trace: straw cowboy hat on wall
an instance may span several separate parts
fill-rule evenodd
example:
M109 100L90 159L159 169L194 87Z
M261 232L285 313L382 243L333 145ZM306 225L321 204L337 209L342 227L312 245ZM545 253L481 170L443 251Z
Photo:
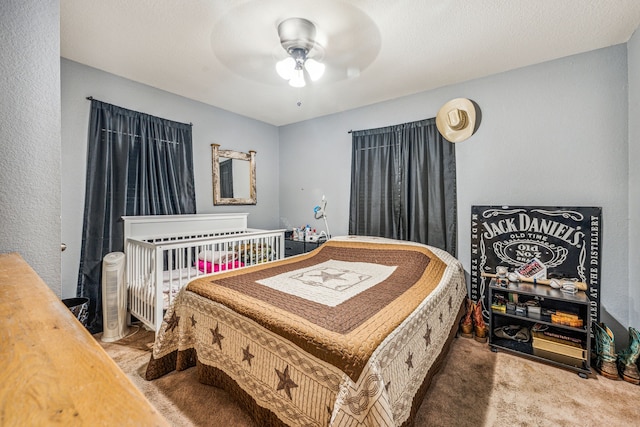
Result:
M436 118L436 125L439 131L445 139L453 143L464 141L472 135L477 129L478 124L475 103L465 98L456 98L445 103L438 112Z

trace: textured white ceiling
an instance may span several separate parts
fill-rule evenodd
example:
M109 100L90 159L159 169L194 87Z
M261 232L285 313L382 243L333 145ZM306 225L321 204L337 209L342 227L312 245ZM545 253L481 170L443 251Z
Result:
M640 24L640 0L322 0L61 0L61 56L138 82L275 125L283 125L363 106L557 58L626 42ZM321 80L300 89L293 88L275 74L275 62L285 55L278 38L277 25L288 17L303 17L317 26L319 48L312 53L327 64L327 71Z

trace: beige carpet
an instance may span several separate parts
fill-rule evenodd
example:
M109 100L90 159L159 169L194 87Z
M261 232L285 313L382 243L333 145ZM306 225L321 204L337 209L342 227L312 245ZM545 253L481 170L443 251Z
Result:
M621 426L640 425L640 387L623 381L612 381L595 374L588 379L582 379L576 373L502 352L493 353L488 346L467 338L457 338L453 343L443 368L435 378L417 414L416 426ZM115 343L104 343L96 336L107 352L173 426L255 426L251 419L234 402L227 393L217 388L200 384L195 377L195 369L172 373L153 381L144 380L143 375L149 359L153 333L142 329L128 337Z

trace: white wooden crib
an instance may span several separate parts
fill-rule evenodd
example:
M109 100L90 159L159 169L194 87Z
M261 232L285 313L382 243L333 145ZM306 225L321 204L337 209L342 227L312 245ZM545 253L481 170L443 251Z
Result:
M134 216L124 216L124 249L126 256L126 278L128 301L128 312L152 330L159 331L163 318L163 314L179 290L196 277L284 258L284 230L261 230L247 228L247 213L231 214L213 214Z

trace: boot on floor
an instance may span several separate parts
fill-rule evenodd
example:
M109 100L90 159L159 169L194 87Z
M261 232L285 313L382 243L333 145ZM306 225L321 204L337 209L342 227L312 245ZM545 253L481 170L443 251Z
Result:
M606 378L614 380L620 379L616 363L616 357L613 332L603 323L597 323L593 322L593 329L595 340L594 369L599 373Z
M468 297L466 297L465 302L466 310L465 314L461 320L460 327L460 335L466 338L473 338L473 322L472 317L474 309L475 303Z
M624 380L634 384L640 384L640 375L637 364L638 357L640 356L640 332L632 327L629 327L629 343L627 348L623 350L618 354L617 361L618 372Z
M483 318L482 309L482 299L480 299L473 305L473 312L472 316L473 320L475 337L476 341L484 343L488 341L488 328Z

